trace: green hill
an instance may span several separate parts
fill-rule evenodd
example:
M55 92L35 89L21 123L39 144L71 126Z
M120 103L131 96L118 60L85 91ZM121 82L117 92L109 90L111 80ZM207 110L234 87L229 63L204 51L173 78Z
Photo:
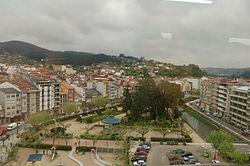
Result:
M117 56L112 56L104 54L95 54L83 52L65 51L64 52L58 51L54 51L42 48L32 44L20 41L8 41L10 42L6 42L0 43L0 53L7 53L11 55L20 55L37 61L41 61L41 59L52 59L49 62L56 64L62 64L83 65L89 65L97 63L108 62L118 62L122 59ZM141 61L135 57L131 57L125 56L122 58L130 59L134 61Z

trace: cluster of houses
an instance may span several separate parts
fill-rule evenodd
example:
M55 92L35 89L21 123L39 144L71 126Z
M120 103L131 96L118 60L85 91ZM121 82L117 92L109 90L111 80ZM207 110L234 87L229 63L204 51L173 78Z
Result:
M23 65L3 64L0 64L0 124L3 124L18 121L25 119L29 113L33 113L46 110L53 111L60 111L65 102L75 102L79 107L89 102L94 98L102 96L111 99L118 99L123 97L124 88L134 87L138 82L132 77L126 76L122 76L123 70L116 68L108 67L100 69L95 69L94 71L76 72L71 66L57 65L35 67L30 65Z
M138 83L141 77L131 76L124 73L130 67L121 66L113 66L109 64L101 64L90 66L84 66L84 71L76 71L71 65L48 65L36 64L32 65L24 64L12 64L0 63L0 124L2 124L24 120L29 113L34 113L40 111L51 111L52 113L55 111L60 112L64 104L70 102L74 102L78 107L84 106L94 98L99 97L105 97L111 99L121 99L123 96L125 88L134 88ZM171 65L165 64L158 62L148 62L147 61L140 63L134 63L130 68L137 70L145 68L155 81L167 80L172 83L180 85L181 91L188 95L191 91L200 89L200 79L191 77L187 78L169 78L157 76L158 69L163 67L167 69L171 69Z
M232 123L243 129L250 129L250 80L236 79L238 80L225 80L218 78L205 78L201 80L200 87L201 96L200 105L201 109L209 112L221 118L230 123Z

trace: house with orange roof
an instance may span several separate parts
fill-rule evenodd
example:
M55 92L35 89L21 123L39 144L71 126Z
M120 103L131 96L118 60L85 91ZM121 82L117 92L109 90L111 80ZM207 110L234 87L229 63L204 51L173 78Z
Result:
M66 103L70 102L74 102L75 100L75 91L74 89L69 83L65 82L61 82L60 85L60 94L61 106L62 106Z

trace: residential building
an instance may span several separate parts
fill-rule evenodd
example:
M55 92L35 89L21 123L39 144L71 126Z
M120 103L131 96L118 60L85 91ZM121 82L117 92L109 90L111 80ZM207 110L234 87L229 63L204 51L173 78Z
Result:
M75 91L73 87L69 84L65 82L61 82L60 85L60 98L61 108L65 103L70 102L74 102L75 100L74 101L75 97Z
M250 86L242 86L240 87L235 87L231 88L230 99L230 122L231 122L242 128L246 129L250 129L250 110L249 108L250 98L249 94L250 90Z
M206 111L213 112L217 112L217 100L218 84L219 80L217 79L205 79L201 81L200 90L200 108Z
M239 82L233 81L223 81L219 83L218 88L217 105L217 112L219 115L221 117L226 120L229 120L230 118L230 95L231 87L235 85Z
M8 123L21 120L21 93L17 90L14 88L0 88L0 106L1 104L5 112L5 119L3 123Z

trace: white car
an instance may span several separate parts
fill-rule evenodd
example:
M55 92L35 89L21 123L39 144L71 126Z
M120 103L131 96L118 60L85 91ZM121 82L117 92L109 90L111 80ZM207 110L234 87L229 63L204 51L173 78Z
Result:
M191 159L195 159L194 156L188 156L189 161Z
M132 165L137 166L146 166L146 162L143 160L139 160L132 163L134 164Z
M213 165L214 164L217 164L221 162L217 160L212 160Z
M18 125L17 123L12 123L7 126L7 130L11 130L15 129Z
M20 126L24 125L24 122L17 122L17 125Z

